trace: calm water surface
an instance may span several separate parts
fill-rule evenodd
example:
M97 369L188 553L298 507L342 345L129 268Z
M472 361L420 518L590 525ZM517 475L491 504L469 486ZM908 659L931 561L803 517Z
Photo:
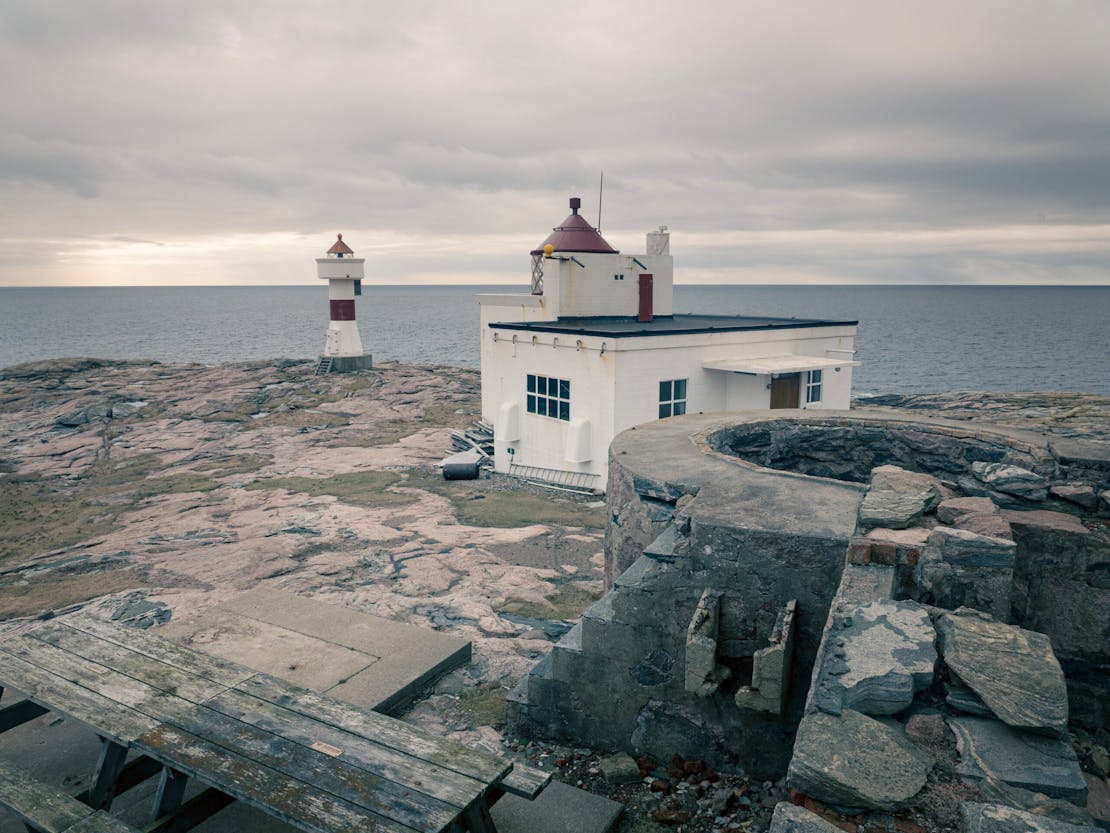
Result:
M900 393L963 390L1078 390L1110 395L1110 287L924 287L678 286L675 291L676 312L689 312L859 319L855 392ZM213 362L281 357L312 358L322 349L329 311L325 286L270 287L0 288L0 367L36 359L71 356ZM526 287L366 286L358 302L358 320L365 348L378 359L478 367L478 291L526 291Z

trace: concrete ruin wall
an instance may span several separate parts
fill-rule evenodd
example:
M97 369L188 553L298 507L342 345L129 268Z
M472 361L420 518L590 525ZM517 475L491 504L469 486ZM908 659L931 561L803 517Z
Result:
M1110 685L1110 548L1106 535L1077 521L1109 506L1110 454L1105 446L919 417L903 418L864 411L816 416L802 412L688 416L641 426L617 436L611 448L606 564L607 592L509 698L509 718L522 733L665 757L678 753L722 765L736 761L756 777L776 777L785 771L809 691L810 678L845 565L882 568L891 581L883 596L936 606L943 602L993 603L1000 618L1047 633L1068 675L1073 717L1102 726ZM875 467L892 464L936 477L936 492L901 530L863 521L865 499L880 519L898 515L906 503L867 485ZM939 499L987 496L1000 518L971 518L979 533L946 526L934 513ZM972 550L971 562L961 548L968 534L997 541ZM790 609L789 656L781 656L782 622ZM979 532L995 532L1004 522L1014 543ZM781 693L766 675L782 668ZM752 679L756 656L766 659Z

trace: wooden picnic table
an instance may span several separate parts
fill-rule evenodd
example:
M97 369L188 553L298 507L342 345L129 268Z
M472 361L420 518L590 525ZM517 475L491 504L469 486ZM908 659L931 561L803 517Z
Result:
M30 700L0 711L0 731L47 710L60 712L92 728L104 741L90 788L80 797L93 807L108 810L115 795L156 774L161 776L150 819L171 818L188 810L193 825L235 799L309 832L376 831L395 833L462 831L492 833L489 805L500 795L513 764L494 755L478 752L376 712L368 711L142 631L109 623L86 614L76 614L9 631L0 638L0 685L22 691ZM184 786L190 777L211 788L190 802L183 802ZM169 829L186 829L180 816ZM140 754L124 766L129 751Z

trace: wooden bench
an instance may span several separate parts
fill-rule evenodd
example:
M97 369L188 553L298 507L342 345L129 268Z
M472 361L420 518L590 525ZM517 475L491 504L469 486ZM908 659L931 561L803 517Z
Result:
M0 760L0 806L10 810L21 819L27 828L38 833L135 833L132 828L112 816L87 806L60 789L38 781L22 770Z
M403 833L467 830L478 833L494 831L488 806L506 791L530 799L551 779L549 774L470 749L398 721L142 632L79 615L34 624L0 641L0 682L21 691L40 707L60 711L92 728L104 741L101 756L85 800L96 808L107 810L116 794L160 770L161 776L147 833L178 833L234 799L307 831ZM209 788L206 805L183 801L184 785L192 779ZM11 722L29 717L33 709L11 712ZM124 764L129 752L145 756Z

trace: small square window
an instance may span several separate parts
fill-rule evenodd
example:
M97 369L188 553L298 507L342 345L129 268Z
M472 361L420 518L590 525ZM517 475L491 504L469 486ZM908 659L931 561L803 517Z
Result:
M659 418L665 418L673 416L686 414L687 382L686 378L676 380L664 380L659 382Z
M558 379L536 374L526 374L526 403L528 413L569 421L570 417L570 381L566 379Z

